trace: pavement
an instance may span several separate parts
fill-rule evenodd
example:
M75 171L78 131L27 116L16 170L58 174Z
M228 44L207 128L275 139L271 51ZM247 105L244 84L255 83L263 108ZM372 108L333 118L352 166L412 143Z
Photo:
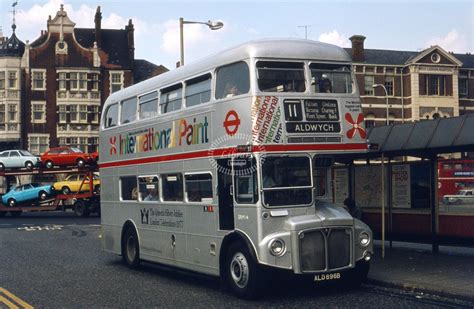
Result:
M474 248L453 247L439 246L439 253L432 253L430 245L395 242L394 241L391 250L388 242L385 243L385 255L383 260L381 256L381 241L375 241L375 253L372 259L368 282L373 284L401 288L407 290L423 293L449 297L453 297L470 301L474 301Z

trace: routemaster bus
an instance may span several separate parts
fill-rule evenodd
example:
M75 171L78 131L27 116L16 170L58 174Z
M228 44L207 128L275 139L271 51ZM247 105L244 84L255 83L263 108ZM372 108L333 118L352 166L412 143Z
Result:
M373 249L372 233L368 226L353 217L343 208L331 204L329 171L335 153L367 152L366 135L358 92L348 54L337 46L306 40L273 39L248 42L192 64L181 67L114 93L105 101L100 130L101 212L104 250L122 255L124 263L133 268L143 261L155 262L223 278L226 285L239 297L250 298L258 295L269 272L277 270L310 278L314 281L347 280L358 282L366 278Z

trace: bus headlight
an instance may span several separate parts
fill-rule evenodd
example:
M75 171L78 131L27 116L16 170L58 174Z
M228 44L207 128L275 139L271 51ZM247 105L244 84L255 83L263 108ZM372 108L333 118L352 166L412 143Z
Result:
M277 238L270 241L269 246L270 253L274 256L281 256L285 253L286 249L286 246L284 241L280 239Z
M361 232L359 235L359 241L361 245L365 247L366 246L370 243L370 237L368 233L366 232Z

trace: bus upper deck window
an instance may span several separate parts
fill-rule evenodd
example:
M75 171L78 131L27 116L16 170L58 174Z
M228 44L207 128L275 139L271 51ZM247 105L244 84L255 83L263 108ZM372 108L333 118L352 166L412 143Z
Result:
M249 69L247 63L243 61L224 66L217 69L216 91L215 95L217 99L225 98L248 93L250 88Z
M201 103L205 103L210 101L211 89L211 74L206 74L206 75L195 78L188 81L186 83L185 93L186 107L189 107L201 104Z
M168 113L174 111L181 109L182 101L182 87L181 83L176 85L172 86L165 89L161 90L160 103L160 109L162 114Z
M156 91L139 97L139 119L143 119L153 117L157 115L158 113L157 109L158 107L158 94Z
M117 126L118 122L118 104L113 104L109 106L106 112L105 118L105 122L104 127L107 128Z
M257 64L257 72L258 84L260 91L265 92L304 92L306 89L305 85L304 64L299 62L286 62L264 61L259 61Z
M135 121L136 120L137 102L137 98L135 97L123 101L122 103L121 110L121 118L120 123L124 124Z
M352 93L352 81L350 65L344 64L331 64L314 63L310 64L311 76L311 87L313 92L320 93Z

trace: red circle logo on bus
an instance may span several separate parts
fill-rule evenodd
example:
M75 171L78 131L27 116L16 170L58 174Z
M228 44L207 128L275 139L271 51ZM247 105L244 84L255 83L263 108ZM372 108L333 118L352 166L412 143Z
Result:
M227 134L231 136L235 135L240 125L240 120L238 115L236 111L234 110L230 110L226 115L223 125L225 129Z

